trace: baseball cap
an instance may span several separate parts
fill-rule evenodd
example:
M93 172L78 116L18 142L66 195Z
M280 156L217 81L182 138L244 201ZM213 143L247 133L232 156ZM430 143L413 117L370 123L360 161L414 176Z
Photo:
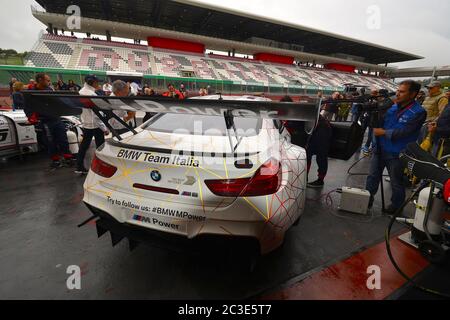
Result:
M443 87L442 86L441 82L437 81L435 81L431 82L428 86L427 84L426 88Z
M85 82L92 82L96 81L98 82L100 81L98 77L96 75L92 74L91 75L87 75L85 78Z

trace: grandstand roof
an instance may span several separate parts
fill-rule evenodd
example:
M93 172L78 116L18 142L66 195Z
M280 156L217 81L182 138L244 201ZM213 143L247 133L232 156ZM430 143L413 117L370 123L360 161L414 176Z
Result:
M58 1L42 0L35 0L50 13L65 14L69 5L76 4L80 6L83 17L95 19L113 21L162 29L241 42L246 42L253 37L301 46L305 52L321 55L333 56L342 54L364 58L364 62L372 64L382 64L421 59L422 57L377 45L322 31L302 26L274 20L250 14L187 0L168 1L164 0L102 0L98 1L84 0L62 0Z
M390 73L393 78L399 78L422 77L437 77L450 76L450 66L443 66L439 67L427 67L411 68L407 68L399 69Z

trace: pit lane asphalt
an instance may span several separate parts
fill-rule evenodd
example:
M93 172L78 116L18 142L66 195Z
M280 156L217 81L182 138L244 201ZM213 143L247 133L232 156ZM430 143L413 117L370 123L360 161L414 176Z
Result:
M92 215L82 202L84 178L75 175L72 169L64 168L48 173L48 161L45 155L28 155L24 160L14 159L0 164L0 299L237 299L250 298L343 259L367 247L383 241L384 232L389 219L380 215L381 201L378 196L374 210L376 218L370 224L342 219L332 215L339 213L322 203L309 201L305 214L299 225L288 232L284 246L275 252L261 259L255 271L250 276L207 256L200 257L177 253L141 245L135 251L129 252L127 240L113 248L108 234L98 240L93 224L80 229L76 226ZM325 192L344 186L365 187L365 177L348 177L347 170L354 161L331 160ZM69 291L65 283L69 275L65 272L70 265L80 266L82 270L81 290ZM367 158L354 169L359 172L369 171ZM308 190L308 198L317 198L322 192ZM313 166L310 179L315 177L317 167ZM338 205L339 197L334 195L334 208ZM354 219L368 219L353 216L349 216ZM390 188L385 191L390 196Z

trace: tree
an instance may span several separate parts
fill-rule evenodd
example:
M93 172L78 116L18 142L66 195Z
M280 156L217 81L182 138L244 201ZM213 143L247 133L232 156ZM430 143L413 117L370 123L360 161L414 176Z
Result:
M6 54L11 55L16 55L18 54L16 50L10 49L1 49L0 47L0 54L4 54L2 53Z

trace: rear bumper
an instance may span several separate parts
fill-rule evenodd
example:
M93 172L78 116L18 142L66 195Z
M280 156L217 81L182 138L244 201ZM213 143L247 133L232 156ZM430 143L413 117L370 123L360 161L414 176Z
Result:
M187 237L170 233L146 228L125 223L121 223L109 214L86 203L87 206L94 215L98 217L96 224L98 236L100 237L110 231L113 247L123 240L128 239L130 246L132 250L139 242L150 246L160 248L171 251L196 254L209 253L219 254L237 250L251 252L261 252L261 248L259 242L256 238L250 237L219 235L212 235L202 234L192 239L188 239Z

